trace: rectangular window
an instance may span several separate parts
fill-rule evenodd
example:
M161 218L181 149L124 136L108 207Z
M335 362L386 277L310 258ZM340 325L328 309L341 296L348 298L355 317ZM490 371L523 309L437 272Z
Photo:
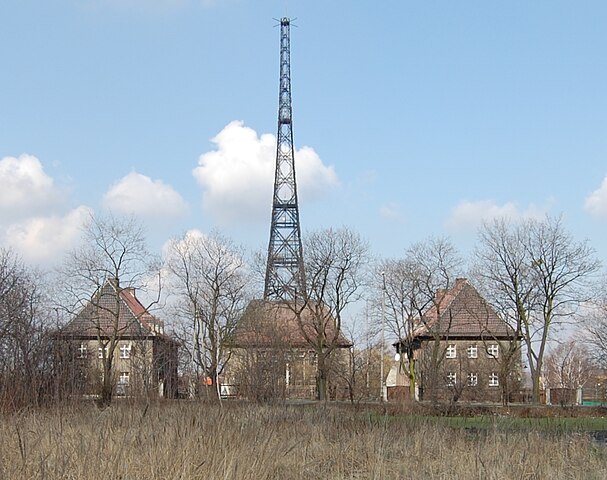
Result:
M497 344L489 344L487 348L487 351L488 357L493 358L498 358L499 354L499 345Z
M447 386L451 387L456 385L457 381L457 373L455 372L448 372L447 375Z
M86 344L80 344L79 348L78 349L78 358L87 358L88 351L87 346Z
M104 358L103 353L104 348L100 347L98 349L98 357L99 359L103 359ZM108 353L108 348L106 345L105 350L105 355L107 359Z
M129 384L130 378L129 372L121 372L119 376L118 384L116 386L116 394L120 396L123 396L127 394L127 388Z
M473 387L478 385L478 374L476 373L469 373L467 377L468 382L468 386L469 386Z
M490 374L489 379L489 386L491 387L495 387L499 386L499 378L497 373L494 372Z
M449 344L447 347L446 352L446 356L444 357L448 359L452 359L456 358L457 354L456 344Z
M128 344L124 344L120 346L120 358L123 359L129 359L131 354L131 345L130 343Z
M467 354L468 358L473 359L479 358L478 357L478 347L475 343L474 345L469 345L467 349Z

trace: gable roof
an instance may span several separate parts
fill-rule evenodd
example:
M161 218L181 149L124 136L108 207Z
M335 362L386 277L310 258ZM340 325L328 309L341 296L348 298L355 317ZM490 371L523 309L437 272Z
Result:
M505 322L499 316L495 310L465 278L458 278L451 289L437 291L434 303L423 315L413 333L414 337L419 339L432 338L437 334L442 338L468 338L472 337L479 338L512 339L515 335L514 330Z
M119 288L116 281L107 281L95 294L91 299L77 315L60 330L60 334L78 337L108 337L114 335L125 337L139 337L164 336L164 322L150 314L137 298L133 288Z
M332 340L335 334L335 321L331 314L326 306L318 306L320 315L315 317L314 306L310 306L302 311L300 316L301 326L291 304L283 301L254 300L249 303L228 343L231 347L242 348L257 348L261 347L270 348L312 348L302 331L302 326L310 339L314 339L317 337L314 326L314 319L321 317L325 325L324 331L327 339ZM336 343L337 348L348 348L353 344L344 336L342 332L338 332Z

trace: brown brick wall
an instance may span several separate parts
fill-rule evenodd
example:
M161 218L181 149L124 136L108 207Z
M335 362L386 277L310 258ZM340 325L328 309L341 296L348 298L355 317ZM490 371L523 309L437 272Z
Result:
M476 339L458 340L443 340L437 345L434 340L427 340L421 343L420 348L417 352L418 372L418 383L420 387L422 400L496 402L501 402L505 384L512 390L515 381L520 381L520 361L516 361L512 368L505 368L505 357L503 353L508 350L508 341L480 340ZM488 353L496 346L498 350L495 357ZM434 351L438 362L432 361Z

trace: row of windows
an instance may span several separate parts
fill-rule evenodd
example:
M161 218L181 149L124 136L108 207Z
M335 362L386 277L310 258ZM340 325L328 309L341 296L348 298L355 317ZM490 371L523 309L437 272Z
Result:
M118 385L126 386L129 385L130 381L130 372L120 372L118 379ZM101 375L101 380L103 381L104 376L102 372Z
M489 358L499 358L499 344L489 344L486 348L486 353ZM457 344L448 344L446 351L445 358L450 359L457 358ZM478 358L478 345L474 344L470 344L466 349L467 357L471 359L475 359Z
M474 387L478 385L478 373L469 373L467 376L467 386ZM495 387L499 386L499 377L497 373L493 372L489 374L488 383L489 387ZM447 386L455 386L457 383L457 372L447 372Z
M121 344L119 348L120 352L120 359L129 359L131 356L131 352L132 344L128 343L129 344ZM88 345L83 343L79 345L78 352L78 358L88 358ZM102 359L104 356L103 348L99 346L98 351L98 358ZM105 350L106 357L108 353L108 348L106 345Z

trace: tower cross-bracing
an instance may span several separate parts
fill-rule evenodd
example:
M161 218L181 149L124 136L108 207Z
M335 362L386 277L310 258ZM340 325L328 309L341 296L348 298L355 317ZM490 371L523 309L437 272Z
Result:
M264 300L294 300L304 294L305 280L297 193L292 122L291 80L290 73L290 18L281 18L280 23L280 75L277 144L275 174L270 235L264 291Z

